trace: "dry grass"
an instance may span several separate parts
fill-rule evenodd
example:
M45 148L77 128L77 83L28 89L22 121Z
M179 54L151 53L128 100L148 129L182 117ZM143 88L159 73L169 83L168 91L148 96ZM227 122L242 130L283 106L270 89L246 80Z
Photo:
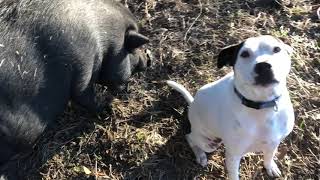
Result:
M98 116L91 116L79 107L71 106L60 119L57 126L43 137L31 159L32 165L28 167L29 180L41 178L48 180L55 179L174 179L222 179L226 177L224 166L224 150L221 148L209 155L209 167L203 168L196 164L193 154L184 139L184 135L190 130L186 114L186 104L180 95L174 92L162 82L171 78L181 83L193 92L204 84L214 81L226 74L231 69L226 68L219 70L215 67L216 55L222 47L238 42L246 38L262 34L272 34L289 41L295 50L292 70L288 79L288 84L295 110L296 120L294 130L285 140L280 147L277 161L283 173L282 179L319 179L319 141L320 99L320 21L317 17L316 9L320 6L319 2L308 0L291 0L291 3L281 8L267 7L254 7L254 2L238 0L231 1L215 0L141 0L129 0L125 2L139 19L144 31L152 40L151 44L147 47L154 53L155 59L153 67L143 73L136 75L130 83L127 93L118 95L114 100L110 108ZM258 155L252 155L244 158L241 164L241 179L269 179L262 166L262 157ZM106 90L103 95L110 96Z

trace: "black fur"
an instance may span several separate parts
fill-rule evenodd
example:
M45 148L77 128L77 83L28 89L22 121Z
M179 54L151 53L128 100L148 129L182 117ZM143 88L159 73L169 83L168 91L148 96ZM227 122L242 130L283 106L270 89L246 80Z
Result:
M244 42L238 44L229 46L221 50L218 56L217 65L217 66L219 69L223 67L224 66L234 66L235 63L238 55L239 50L240 50L243 45Z
M93 84L98 83L109 86L115 89L126 82L135 69L145 69L147 59L137 48L148 42L148 38L138 33L138 29L135 18L127 9L117 2L110 0L22 0L0 0L0 154L0 166L4 164L17 153L30 150L37 139L49 124L55 120L64 110L65 106L70 99L78 103L93 112L100 110L103 103L97 100Z

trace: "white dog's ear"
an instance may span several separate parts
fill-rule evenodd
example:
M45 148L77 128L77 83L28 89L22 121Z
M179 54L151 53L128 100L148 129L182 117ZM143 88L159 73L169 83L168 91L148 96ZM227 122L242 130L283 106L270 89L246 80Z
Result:
M290 45L283 43L286 51L287 51L290 56L294 53L294 50Z
M294 53L294 52L293 48L289 45L290 43L288 39L283 38L279 37L281 38L277 38L279 42L280 41L282 43L284 48L290 56Z
M219 69L223 67L228 65L233 67L236 61L237 57L239 51L243 45L244 42L238 44L229 46L224 48L220 51L219 56L218 54L217 66Z

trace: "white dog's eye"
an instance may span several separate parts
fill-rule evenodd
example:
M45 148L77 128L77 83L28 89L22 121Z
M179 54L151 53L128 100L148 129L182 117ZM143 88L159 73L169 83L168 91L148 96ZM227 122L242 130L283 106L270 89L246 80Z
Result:
M239 55L243 58L248 58L250 56L249 52L245 50L246 51L244 51Z
M276 53L280 52L281 50L281 48L279 47L274 47L273 52Z

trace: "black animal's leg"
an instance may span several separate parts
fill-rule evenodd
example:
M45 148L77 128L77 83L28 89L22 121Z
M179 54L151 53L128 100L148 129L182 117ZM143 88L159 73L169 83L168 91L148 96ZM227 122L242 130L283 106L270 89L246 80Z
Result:
M97 95L93 86L94 85L89 85L86 90L83 91L77 95L73 98L75 102L76 102L88 110L93 113L97 113L102 112L105 106L105 104L103 100L105 98L100 99Z
M0 137L0 155L1 153L0 160L0 166L9 161L10 158L17 154L17 153L13 147L12 146L12 145L7 142L4 138L5 137Z
M18 176L19 168L19 160L15 158L18 156L18 152L15 147L4 140L0 138L0 154L1 152L0 161L0 180L19 180ZM29 149L29 147L26 148Z

